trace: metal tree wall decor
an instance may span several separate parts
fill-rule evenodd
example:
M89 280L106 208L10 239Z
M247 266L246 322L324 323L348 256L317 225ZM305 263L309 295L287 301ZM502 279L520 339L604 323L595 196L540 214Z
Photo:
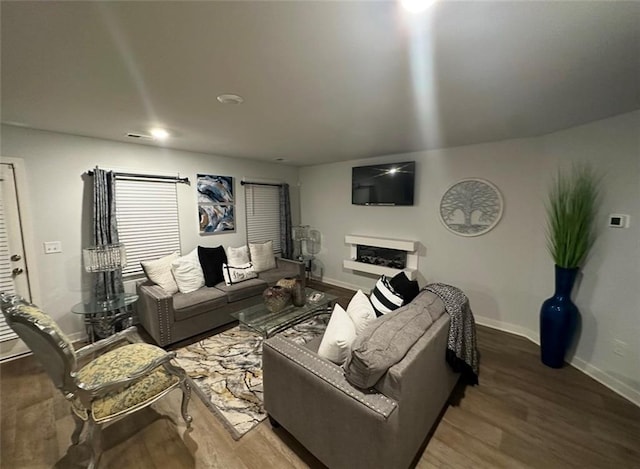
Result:
M440 204L440 218L444 225L451 231L461 236L476 236L484 234L493 228L500 220L503 210L503 201L499 190L490 182L482 179L468 178L460 181L451 186L442 197Z

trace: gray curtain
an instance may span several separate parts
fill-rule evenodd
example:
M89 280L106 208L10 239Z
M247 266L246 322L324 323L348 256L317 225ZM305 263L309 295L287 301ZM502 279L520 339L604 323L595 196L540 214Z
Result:
M106 171L95 167L93 174L93 241L94 245L102 245L118 243L118 236L116 218L115 195L115 174L111 171ZM94 296L99 299L111 297L124 292L121 269L116 271L97 273L95 274Z
M280 240L282 255L283 258L292 259L294 250L292 236L291 208L290 204L289 185L287 184L282 184L279 191L280 213Z

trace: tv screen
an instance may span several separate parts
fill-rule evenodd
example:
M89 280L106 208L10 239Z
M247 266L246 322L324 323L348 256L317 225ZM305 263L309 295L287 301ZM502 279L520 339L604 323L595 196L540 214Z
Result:
M398 163L382 164L356 167L352 167L352 204L359 205L413 205L414 199L415 161Z

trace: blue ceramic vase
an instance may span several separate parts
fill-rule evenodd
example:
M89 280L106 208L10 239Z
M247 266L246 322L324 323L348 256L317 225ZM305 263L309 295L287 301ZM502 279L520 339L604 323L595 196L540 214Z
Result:
M544 364L553 368L561 368L564 364L564 357L572 341L576 326L579 313L578 309L571 299L571 294L578 270L578 268L565 268L555 265L555 294L543 302L540 313L540 327L541 359Z

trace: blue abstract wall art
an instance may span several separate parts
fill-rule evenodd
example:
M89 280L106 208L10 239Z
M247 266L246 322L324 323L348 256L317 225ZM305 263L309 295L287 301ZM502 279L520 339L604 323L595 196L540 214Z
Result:
M234 194L233 177L202 174L197 174L197 188L200 234L215 234L235 231L235 212L234 207L235 201Z

